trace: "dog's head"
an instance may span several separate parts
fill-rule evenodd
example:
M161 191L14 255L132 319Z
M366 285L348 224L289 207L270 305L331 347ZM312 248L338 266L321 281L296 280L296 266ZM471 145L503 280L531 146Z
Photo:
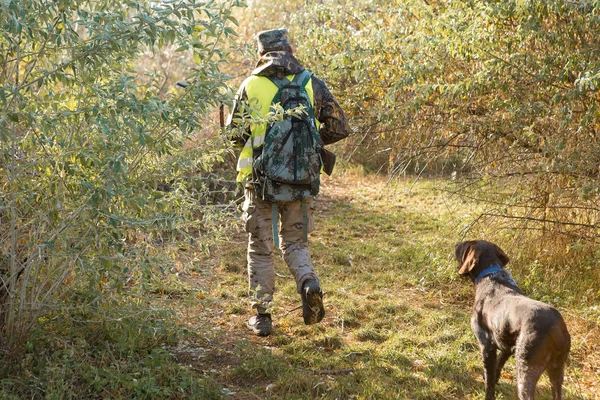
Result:
M477 240L473 241L467 241L456 244L455 249L455 257L459 264L458 273L463 276L468 275L473 279L483 270L493 265L497 265L503 268L509 262L509 258L501 248L495 244L484 240Z

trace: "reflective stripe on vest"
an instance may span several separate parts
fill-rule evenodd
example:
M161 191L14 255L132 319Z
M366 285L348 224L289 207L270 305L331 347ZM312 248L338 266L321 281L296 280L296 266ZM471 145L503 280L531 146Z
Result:
M246 79L244 84L249 104L252 104L256 113L255 117L263 119L271 110L271 103L278 91L277 86L267 77L253 75ZM238 174L237 179L238 182L243 182L252 176L253 153L253 149L260 147L264 143L267 126L267 123L259 123L251 125L251 135L241 152L238 160L237 167ZM314 108L314 98L311 77L306 84L305 89L309 97L311 103ZM295 75L287 75L286 79L293 80ZM317 128L319 128L319 122L315 121Z

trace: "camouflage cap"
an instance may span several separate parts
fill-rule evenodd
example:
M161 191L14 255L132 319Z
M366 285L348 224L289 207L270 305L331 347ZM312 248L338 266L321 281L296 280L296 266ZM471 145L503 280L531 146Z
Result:
M291 47L288 40L287 31L285 28L280 28L278 29L268 30L257 33L258 49L259 53L263 54L272 51L282 50L286 50Z

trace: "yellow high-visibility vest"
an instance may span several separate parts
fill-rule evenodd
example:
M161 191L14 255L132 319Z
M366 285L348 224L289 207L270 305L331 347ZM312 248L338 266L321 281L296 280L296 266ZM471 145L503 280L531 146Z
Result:
M263 76L252 75L244 81L244 84L248 100L248 104L251 104L254 111L257 115L253 116L263 119L271 110L271 104L278 91L278 87L268 78ZM237 182L244 182L252 177L253 153L253 149L260 147L264 144L267 125L266 123L258 123L251 126L251 136L247 141L241 152L238 160L237 169L238 173ZM314 98L311 77L306 84L305 89L308 94L311 104L314 109ZM295 75L289 75L285 77L292 81ZM315 121L318 130L319 122Z

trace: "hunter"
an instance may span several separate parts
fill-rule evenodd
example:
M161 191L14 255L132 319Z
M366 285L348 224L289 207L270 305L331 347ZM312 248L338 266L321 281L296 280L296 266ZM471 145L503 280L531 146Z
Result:
M295 57L284 28L260 32L257 36L259 59L255 69L239 88L227 123L230 139L242 148L237 165L238 179L244 186L243 220L249 236L247 258L249 292L255 314L248 320L247 327L257 336L269 336L272 331L271 305L275 287L273 248L278 245L295 280L298 292L301 296L304 323L308 325L320 322L325 314L321 284L311 259L308 247L307 233L314 229L313 212L313 198L318 193L320 171L333 167L326 164L334 155L323 149L324 145L334 143L348 136L349 130L344 113L323 82L303 67ZM278 105L282 111L293 110L291 115L265 122L268 113L276 111ZM256 123L242 124L250 115Z

